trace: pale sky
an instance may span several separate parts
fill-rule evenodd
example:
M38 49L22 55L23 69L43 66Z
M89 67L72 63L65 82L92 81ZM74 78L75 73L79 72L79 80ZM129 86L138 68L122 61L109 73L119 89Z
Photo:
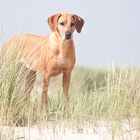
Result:
M17 34L24 33L30 33L40 35L46 35L50 34L50 30L46 18L56 13L67 13L76 14L80 16L85 20L85 24L83 28L82 33L79 34L75 32L74 36L77 62L76 64L98 67L109 67L114 63L119 66L126 63L140 67L140 0L0 0L0 39L1 41L5 40L9 37Z

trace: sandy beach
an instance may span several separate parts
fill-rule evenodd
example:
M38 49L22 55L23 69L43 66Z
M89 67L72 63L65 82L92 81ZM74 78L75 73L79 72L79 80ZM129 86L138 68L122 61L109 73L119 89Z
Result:
M118 132L119 133L115 132L113 135L112 131L111 133L107 127L102 125L103 126L97 127L93 127L95 128L89 127L83 127L75 129L67 128L62 127L64 126L59 126L47 128L29 127L17 127L1 126L0 129L1 139L4 140L44 140L137 140L139 139L139 135L136 130L128 131L128 126L125 126L125 130Z

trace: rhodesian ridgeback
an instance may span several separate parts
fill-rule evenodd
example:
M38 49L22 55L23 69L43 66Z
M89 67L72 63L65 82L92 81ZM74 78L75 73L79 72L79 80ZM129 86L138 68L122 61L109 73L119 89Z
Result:
M5 47L4 47L6 51L12 48L16 48L16 55L18 55L18 59L20 63L21 61L29 71L26 77L26 89L28 89L27 96L30 97L30 93L34 85L36 77L36 72L39 72L43 74L42 93L42 102L45 107L47 107L48 101L48 94L47 94L50 77L59 75L59 74L63 73L63 91L66 97L68 97L68 92L71 74L73 68L75 63L75 51L73 37L73 32L76 30L79 34L84 24L84 20L79 16L71 14L55 14L48 18L48 23L52 32L49 36L40 36L28 34L23 34L15 36L6 43Z

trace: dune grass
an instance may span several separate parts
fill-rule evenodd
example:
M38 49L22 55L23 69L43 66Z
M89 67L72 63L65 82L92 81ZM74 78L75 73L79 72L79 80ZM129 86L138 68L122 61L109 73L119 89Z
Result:
M89 124L93 126L97 124L98 121L104 121L108 123L110 128L114 131L114 129L118 128L118 130L123 127L125 121L131 126L135 119L135 129L140 130L140 73L139 69L136 69L129 66L125 66L121 68L116 68L113 66L109 69L103 69L89 68L77 66L74 70L72 76L69 94L69 100L66 104L65 98L62 92L61 83L61 75L57 78L53 78L50 82L49 97L49 109L46 113L46 110L42 109L40 96L42 91L35 89L41 86L41 76L38 76L38 81L34 90L29 104L26 104L25 100L26 96L26 90L24 89L25 77L27 73L22 74L22 66L13 63L13 56L9 56L7 61L3 60L2 54L0 60L0 125L15 126L32 126L37 125L41 127L44 127L53 122L66 122L67 126L75 126Z

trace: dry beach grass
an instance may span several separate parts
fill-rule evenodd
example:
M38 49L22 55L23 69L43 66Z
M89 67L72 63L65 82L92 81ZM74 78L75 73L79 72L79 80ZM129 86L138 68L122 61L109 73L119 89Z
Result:
M49 95L49 108L48 112L42 109L40 98L40 89L41 75L38 75L38 79L36 83L36 87L34 89L30 104L26 104L25 99L26 95L26 91L24 88L24 78L26 73L22 74L22 66L19 64L13 64L13 58L15 54L13 52L11 56L10 54L5 62L1 54L0 63L0 124L1 126L0 139L4 140L5 139L10 140L15 139L15 131L18 131L17 128L22 129L26 128L30 128L33 133L37 135L38 130L43 131L48 131L52 134L51 139L53 139L53 136L59 135L60 139L63 140L61 133L67 134L71 133L78 134L83 134L87 133L91 134L91 130L94 135L99 132L100 136L104 131L103 130L108 131L109 135L109 139L126 139L126 133L127 135L127 139L139 139L140 133L139 134L140 126L140 73L139 69L133 68L129 66L125 66L121 68L117 68L113 66L109 69L101 69L80 67L75 67L72 77L71 87L69 93L69 102L66 109L64 109L65 99L62 92L60 85L61 81L61 76L58 77L51 80L50 84ZM2 130L3 130L7 131L6 136ZM103 135L105 140L107 136ZM42 139L45 139L42 135ZM55 136L54 139L58 139ZM31 137L25 138L30 139ZM24 139L22 135L22 139ZM25 132L26 130L22 131Z

